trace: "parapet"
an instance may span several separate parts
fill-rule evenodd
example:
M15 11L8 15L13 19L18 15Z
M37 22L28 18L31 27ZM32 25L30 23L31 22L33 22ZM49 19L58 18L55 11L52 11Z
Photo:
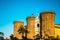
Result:
M26 19L26 20L30 18L36 18L36 16L28 16Z
M25 23L22 21L14 21L14 23Z
M60 28L60 24L55 24L55 28Z
M40 15L45 14L54 14L55 16L55 11L49 10L45 11L44 11L40 13Z

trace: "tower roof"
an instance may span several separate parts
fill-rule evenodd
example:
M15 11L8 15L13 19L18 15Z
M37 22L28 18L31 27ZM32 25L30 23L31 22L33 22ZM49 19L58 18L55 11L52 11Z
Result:
M25 23L22 21L14 21L14 23Z
M36 18L36 16L29 16L25 19L32 18Z
M41 14L55 14L55 11L51 10L49 10L41 12Z

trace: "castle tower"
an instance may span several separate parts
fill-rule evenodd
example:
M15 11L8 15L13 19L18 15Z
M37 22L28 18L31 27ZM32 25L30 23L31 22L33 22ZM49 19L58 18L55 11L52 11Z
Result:
M46 35L50 36L54 36L55 32L54 34L54 19L55 13L52 11L44 11L46 12L41 12L40 17L40 33L43 39Z
M37 36L40 36L40 22L39 17L36 17L35 20L35 38L36 40Z
M18 31L21 26L24 26L24 22L20 21L15 21L14 24L14 37L17 37L18 39L22 39L22 35L21 32L20 35Z
M35 32L34 27L35 29L35 16L30 16L28 17L27 18L27 28L29 32L27 37L31 39L34 39L35 34L34 30Z
M58 38L56 37L60 38L60 24L55 24L55 37Z

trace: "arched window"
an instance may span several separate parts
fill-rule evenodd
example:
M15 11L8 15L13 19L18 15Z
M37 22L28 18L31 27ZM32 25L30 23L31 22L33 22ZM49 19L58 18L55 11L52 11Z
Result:
M39 24L37 24L37 27L39 27Z

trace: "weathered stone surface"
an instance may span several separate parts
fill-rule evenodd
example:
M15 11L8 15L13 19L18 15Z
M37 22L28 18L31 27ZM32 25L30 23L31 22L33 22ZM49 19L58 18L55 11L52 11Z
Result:
M18 39L22 39L22 34L20 32L20 35L18 31L22 24L23 28L24 26L24 22L20 21L15 21L14 24L14 37L17 37Z
M41 21L40 19L41 30L42 34L41 32L42 36L42 39L43 37L44 39L45 35L51 36L54 36L54 31L55 33L54 28L54 19L55 13L53 12L48 11L50 12L42 12L40 15L40 17Z
M31 17L27 17L27 28L29 32L27 37L30 39L34 39L35 34L34 30L35 32L34 27L35 29L35 17L33 16L29 16Z

